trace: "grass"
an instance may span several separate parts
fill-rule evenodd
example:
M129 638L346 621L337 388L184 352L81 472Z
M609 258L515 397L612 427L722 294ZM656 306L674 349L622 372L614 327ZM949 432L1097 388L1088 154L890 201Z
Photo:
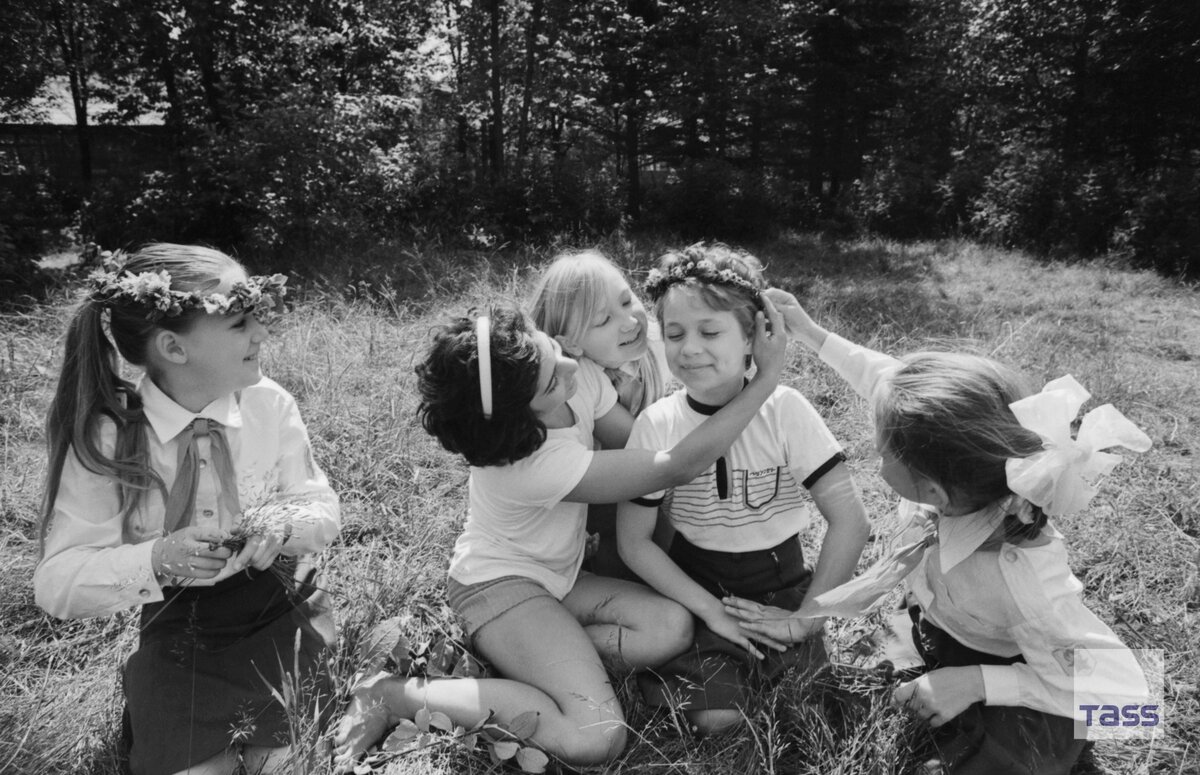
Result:
M1042 381L1071 372L1095 395L1092 405L1111 401L1152 436L1155 448L1117 468L1088 513L1060 521L1087 603L1132 646L1165 650L1164 736L1152 742L1102 743L1094 751L1100 770L1110 773L1183 773L1200 771L1193 729L1200 728L1200 625L1200 476L1200 307L1195 289L1107 264L1043 264L1022 255L954 242L903 245L883 242L833 243L798 235L749 246L765 261L772 282L795 291L817 319L850 338L893 353L933 347L966 348L994 355ZM412 252L397 255L391 283L310 283L293 313L278 323L263 369L297 396L315 443L317 457L343 498L342 540L322 560L339 627L339 645L331 664L342 692L357 670L355 647L374 623L396 615L407 616L406 635L415 644L454 629L442 592L449 551L465 513L466 468L427 437L415 421L413 364L443 314L501 298L518 299L528 286L528 270L550 252L526 249L464 255ZM120 665L137 640L134 615L67 623L50 619L34 605L30 581L38 550L36 520L44 462L41 421L52 390L68 303L65 296L43 307L0 317L0 733L0 771L110 775L119 771ZM887 705L888 685L870 674L841 668L810 686L793 679L764 691L741 734L693 740L669 717L651 714L637 702L631 682L621 684L633 741L618 761L587 773L918 773L928 746L924 732ZM891 528L894 501L870 463L873 443L865 406L829 370L796 345L786 378L812 400L845 446L880 537ZM378 768L385 773L483 773L497 770L482 752L468 753L448 743L396 758ZM830 653L838 664L870 664L861 640L875 621L833 621L826 630ZM619 238L601 246L630 265L644 268L664 242ZM302 727L305 748L320 749L310 723ZM862 563L876 559L879 542L871 542Z

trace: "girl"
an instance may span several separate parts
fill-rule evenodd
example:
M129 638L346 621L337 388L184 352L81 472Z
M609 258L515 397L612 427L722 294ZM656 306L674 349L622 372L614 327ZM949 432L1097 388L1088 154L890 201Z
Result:
M902 513L913 515L912 535L925 536L853 582L793 614L735 599L727 600L728 612L744 620L743 628L784 640L811 615L854 615L866 611L907 574L915 640L930 672L897 688L893 699L932 725L944 767L951 773L1068 773L1085 743L1076 737L1075 720L1083 721L1079 703L1124 705L1145 700L1146 686L1140 667L1115 635L1080 600L1081 583L1070 572L1062 536L1046 517L1082 509L1096 489L1085 481L1106 473L1120 458L1095 451L1117 443L1144 452L1151 441L1109 405L1085 416L1078 444L1071 439L1069 425L1088 395L1071 377L1056 380L1035 397L1012 371L986 358L946 353L920 353L898 360L853 344L817 326L789 293L772 289L771 298L785 310L789 328L873 404L883 480L902 497Z
M764 364L741 398L684 440L659 452L617 449L613 419L616 396L610 383L580 369L555 340L538 330L517 310L497 309L488 317L456 319L439 332L417 371L421 394L419 412L424 428L470 464L468 517L450 563L448 597L476 648L506 678L429 680L376 675L357 688L338 736L339 764L344 769L389 727L425 708L446 712L455 723L470 727L493 712L503 724L530 710L540 715L532 741L570 764L598 763L617 756L626 742L624 718L601 659L617 660L635 668L659 664L688 645L691 622L685 610L638 584L579 572L584 553L586 504L631 497L691 478L737 435L773 389L782 366L782 335L767 336L764 316L758 315L755 349ZM782 322L768 306L774 330L782 331ZM593 435L610 449L593 452Z
M329 688L322 666L326 645L313 626L313 613L272 565L280 554L290 557L325 548L339 533L339 501L313 459L305 427L292 396L260 372L259 355L268 333L257 316L277 305L284 292L284 277L250 277L238 262L217 250L156 243L90 277L90 291L69 322L62 370L47 421L49 464L41 528L42 555L33 578L38 605L63 619L108 615L134 605L142 605L140 645L123 670L127 718L132 734L129 766L134 773L232 773L242 761L248 770L271 772L288 756L288 720L272 694L286 681L303 681L318 696ZM120 378L117 354L146 373L135 385ZM300 667L301 675L285 675L280 664Z
M727 592L793 606L848 579L853 571L869 532L865 512L839 446L809 402L795 389L778 386L730 448L697 478L619 506L618 539L622 559L649 585L688 608L697 618L694 644L641 685L650 705L681 705L693 727L705 734L740 724L750 679L758 667L736 644L746 642L744 633L722 607L720 597ZM636 420L629 442L630 449L667 447L744 391L750 360L751 326L763 285L761 264L751 255L720 245L697 245L665 255L646 286L662 326L668 363L685 388L651 407ZM824 657L820 622L812 620L793 636L805 647L770 656L760 671L771 676L790 665L812 665ZM829 527L814 571L804 561L798 535L810 519L802 488L807 490ZM676 532L667 552L651 539L659 504Z
M610 381L617 393L617 403L631 415L626 420L631 428L633 417L663 396L669 379L661 338L656 326L650 325L641 302L633 292L625 276L610 260L597 251L559 254L544 272L533 292L531 315L538 328L559 342L565 352L578 362L580 370L594 372L596 378ZM596 541L594 550L585 561L585 568L601 575L637 580L621 560L617 551L615 532L615 504L593 504L588 508L587 531Z

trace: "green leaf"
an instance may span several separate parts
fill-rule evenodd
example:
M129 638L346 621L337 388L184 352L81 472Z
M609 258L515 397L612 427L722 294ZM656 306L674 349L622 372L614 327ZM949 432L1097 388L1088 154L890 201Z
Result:
M497 757L502 760L509 760L517 754L520 747L518 743L510 741L497 741L492 744L492 749Z
M380 622L374 626L358 644L355 655L356 662L367 665L367 669L372 671L380 668L388 657L392 657L398 664L408 659L409 642L403 634L403 629L409 618L397 616Z
M431 717L432 715L427 708L421 708L415 713L414 721L419 730L426 733L430 729Z
M435 711L430 714L429 726L433 728L446 732L452 731L454 727L453 723L447 714L440 711Z
M538 711L528 711L518 715L508 726L508 730L511 734L520 739L529 739L537 730L540 718Z
M381 747L383 751L395 753L410 750L413 746L413 742L421 733L416 724L409 720L403 719L385 740Z
M530 747L523 747L516 753L516 760L522 771L529 773L543 773L549 762L549 758L545 753L538 749Z
M468 733L457 739L459 744L464 750L470 751L474 750L478 742L479 737L478 733Z

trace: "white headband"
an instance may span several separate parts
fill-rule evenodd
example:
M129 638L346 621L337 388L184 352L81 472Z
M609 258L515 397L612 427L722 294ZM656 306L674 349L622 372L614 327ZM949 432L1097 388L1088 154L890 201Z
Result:
M490 319L486 316L479 316L476 321L480 393L483 417L491 420L493 410L490 342Z

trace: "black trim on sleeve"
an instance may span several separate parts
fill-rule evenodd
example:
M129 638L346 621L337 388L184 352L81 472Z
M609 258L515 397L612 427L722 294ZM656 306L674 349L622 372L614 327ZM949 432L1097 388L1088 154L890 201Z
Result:
M651 508L655 508L661 505L664 499L662 497L654 499L643 497L631 498L632 503L645 507Z
M821 478L838 464L846 461L847 457L844 452L839 451L811 473L802 483L806 489L811 489Z

